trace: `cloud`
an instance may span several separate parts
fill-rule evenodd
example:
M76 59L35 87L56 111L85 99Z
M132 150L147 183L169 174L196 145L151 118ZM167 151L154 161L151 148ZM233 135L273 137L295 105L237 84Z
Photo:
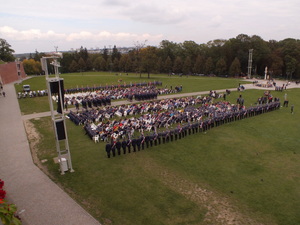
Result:
M42 32L41 30L37 29L31 29L27 30L19 31L11 27L7 26L2 26L4 27L0 27L0 34L5 38L7 38L20 41L24 40L25 41L44 40L51 40L55 39L55 40L59 39L63 39L67 36L65 34L55 33L54 31L50 30L46 32Z
M142 3L144 2L140 2L139 4L129 7L122 11L121 14L129 18L134 21L138 22L156 24L175 24L179 23L184 20L186 13L184 8L180 8L179 6L175 4L171 4L167 6L163 4L154 4L148 2Z
M8 38L12 40L24 41L45 40L43 41L50 40L61 40L70 42L75 41L82 40L89 41L96 41L111 40L109 41L118 40L125 40L129 41L136 40L145 40L145 38L154 41L162 39L162 35L152 35L148 33L139 34L135 33L128 33L122 32L114 33L107 31L103 31L96 33L94 33L87 31L76 32L68 34L64 33L57 33L51 30L44 32L38 29L32 29L19 31L11 27L7 26L2 26L4 27L0 27L0 35L4 38Z

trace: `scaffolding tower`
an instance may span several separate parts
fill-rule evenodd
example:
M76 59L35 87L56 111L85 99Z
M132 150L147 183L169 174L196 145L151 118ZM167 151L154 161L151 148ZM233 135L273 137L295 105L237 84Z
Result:
M251 79L252 65L252 59L253 49L249 49L248 65L248 79Z
M56 60L62 57L62 53L56 52L41 58L42 69L45 73L47 87L48 93L48 97L50 108L51 114L51 118L55 135L56 148L58 155L58 162L60 166L60 171L63 176L66 171L70 170L70 172L74 172L72 165L68 139L66 126L64 112L64 87L63 78L60 78L58 68L60 67L60 63ZM54 66L55 76L50 78L48 72L47 59L53 60L50 64ZM53 98L57 101L57 111L54 111Z

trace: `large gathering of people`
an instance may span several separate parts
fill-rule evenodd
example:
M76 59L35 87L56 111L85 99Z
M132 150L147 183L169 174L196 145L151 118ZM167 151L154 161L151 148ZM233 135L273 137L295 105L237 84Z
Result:
M106 142L106 151L108 157L127 153L134 152L159 144L177 140L194 133L203 132L226 123L250 117L274 110L280 108L280 102L278 98L273 98L269 92L265 92L263 97L259 98L264 100L259 102L254 106L245 108L242 96L241 94L237 100L237 104L232 104L227 101L215 101L222 96L211 90L208 96L204 96L179 98L173 98L160 100L144 101L138 104L99 107L90 109L84 109L81 113L70 111L67 117L77 125L82 125L86 133L93 141L97 142L102 141Z
M82 92L67 94L64 95L65 104L71 105L75 105L76 108L80 105L85 109L94 107L110 105L111 100L120 99L126 99L129 101L135 100L140 101L155 99L157 99L157 95L161 95L173 93L178 93L179 89L158 88L155 86L146 86L138 87L134 86L129 88L120 88L106 89L97 91L89 92Z

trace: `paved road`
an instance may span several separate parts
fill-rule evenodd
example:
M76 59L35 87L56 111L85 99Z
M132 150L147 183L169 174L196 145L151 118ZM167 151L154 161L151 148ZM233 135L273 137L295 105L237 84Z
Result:
M5 188L8 193L7 197L12 202L17 204L19 210L25 210L21 215L24 224L35 225L74 225L80 224L89 225L100 224L92 217L61 189L54 183L40 170L33 163L28 142L23 123L23 120L39 117L50 116L50 112L38 113L30 115L21 116L15 90L13 84L8 84L3 87L7 97L0 97L0 128L0 178L5 181ZM168 95L167 98L187 96L195 96L207 94L208 90L204 92L188 93L182 93L174 95ZM251 84L246 84L246 90L251 88L262 89ZM111 104L114 105L127 104L129 101L122 101ZM300 87L295 84L291 84L288 88ZM159 96L158 99L166 98L166 96ZM216 92L223 92L226 90L219 90Z
M92 225L97 225L101 224L91 216L59 187L46 176L39 168L35 166L32 159L28 142L23 123L15 91L13 84L4 85L4 90L6 93L6 97L0 97L0 122L1 126L0 131L0 178L6 182L4 187L7 192L8 199L13 203L17 204L19 210L25 210L21 215L23 224L34 225L75 225L79 224Z

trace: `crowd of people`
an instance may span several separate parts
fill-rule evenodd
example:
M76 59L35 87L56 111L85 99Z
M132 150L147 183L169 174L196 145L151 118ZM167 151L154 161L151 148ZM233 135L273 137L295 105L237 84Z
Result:
M107 156L119 154L133 151L137 151L159 144L179 139L185 137L186 135L198 132L203 132L214 127L230 122L253 116L279 108L280 104L279 99L275 98L267 98L266 102L261 102L254 106L245 108L241 94L237 100L237 104L232 104L227 101L219 101L214 103L215 98L210 96L216 92L210 92L209 96L204 96L180 98L175 98L145 102L138 104L133 104L117 106L108 106L101 108L85 110L81 113L70 112L68 116L76 125L84 125L84 129L86 133L93 141L97 142L102 141L107 142L106 148ZM126 142L126 148L124 147Z
M157 96L160 95L174 93L178 93L178 89L157 88L156 86L142 86L138 87L134 86L129 88L120 88L106 89L97 91L89 92L82 92L67 94L64 95L65 105L75 105L77 109L80 104L84 109L101 106L110 105L111 100L120 99L126 99L129 101L135 100L140 101L155 99L157 99ZM56 100L57 96L53 99Z
M29 98L27 97L31 98L38 97L46 96L48 95L48 91L46 90L38 90L36 91L30 91L18 92L18 96L17 94L18 99L25 98Z
M237 110L239 108L235 106L230 106L231 110L226 110L230 104L225 104L219 108L223 110L215 110L220 104L219 102L216 106L211 106L209 111L205 110L208 115L204 120L203 118L204 114L200 112L204 109L198 109L191 107L186 108L183 113L179 114L179 116L170 116L174 113L172 111L171 114L167 113L165 120L167 125L165 130L158 131L159 124L155 120L152 131L148 132L149 133L144 132L144 127L147 127L147 124L152 124L144 121L141 125L137 120L127 120L119 122L110 123L106 125L106 131L109 131L105 135L107 143L105 147L108 159L109 157L118 155L142 150L153 146L170 142L183 138L188 135L194 134L200 132L205 132L210 129L232 121L238 120L274 110L280 108L280 102L278 101L252 107L247 109ZM173 123L179 124L172 129L167 128ZM140 131L138 136L133 134L137 129ZM196 115L196 121L188 115ZM148 118L149 115L145 115L144 117Z
M67 97L70 93L71 94L75 95L80 94L84 96L94 92L104 92L104 93L110 90L113 94L112 93L112 98L121 98L123 94L115 94L118 96L114 96L116 91L115 92L112 90L119 89L117 90L124 89L129 89L133 87L137 87L158 86L162 86L162 82L160 81L154 81L152 82L144 82L125 84L127 83L121 84L117 84L107 85L101 86L103 85L90 87L89 86L85 87L81 87L66 89L64 89L64 93ZM25 98L29 97L31 98L35 97L39 97L48 95L48 90L36 90L38 91L32 90L34 91L28 91L18 92L18 98Z

